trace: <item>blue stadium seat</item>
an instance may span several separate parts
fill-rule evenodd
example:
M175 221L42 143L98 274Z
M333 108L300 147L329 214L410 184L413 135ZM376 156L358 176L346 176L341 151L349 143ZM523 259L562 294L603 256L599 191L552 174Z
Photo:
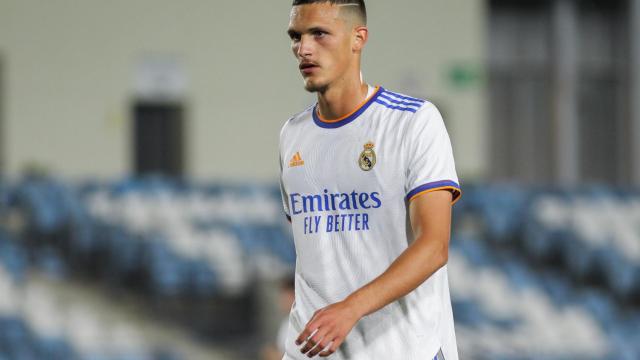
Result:
M18 282L23 282L28 264L26 251L20 245L17 241L11 239L7 232L0 230L0 262L7 271L11 274L13 279Z
M68 268L59 251L51 246L46 246L38 249L35 254L34 264L46 274L54 278L60 279L65 278L68 274Z
M78 356L66 340L62 338L42 338L37 341L37 351L40 359L63 360L67 360L78 359Z
M147 269L150 282L150 287L153 293L162 296L175 296L184 292L187 288L187 262L174 255L162 240L147 240L144 247L145 265L149 267Z
M215 294L219 290L218 277L212 268L210 264L203 260L189 261L188 268L187 279L189 279L189 286L194 294L197 296L210 296Z

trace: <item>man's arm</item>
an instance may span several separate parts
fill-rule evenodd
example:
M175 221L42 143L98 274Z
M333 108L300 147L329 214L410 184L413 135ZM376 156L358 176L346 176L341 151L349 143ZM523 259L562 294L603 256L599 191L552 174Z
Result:
M315 330L316 332L307 342L301 351L311 357L319 353L321 357L329 356L337 349L360 318L374 312L414 290L440 268L447 263L451 221L452 192L439 190L424 193L412 200L409 205L410 221L416 240L379 276L351 294L344 300L316 311L296 340L297 345L302 344ZM331 342L329 349L321 351Z

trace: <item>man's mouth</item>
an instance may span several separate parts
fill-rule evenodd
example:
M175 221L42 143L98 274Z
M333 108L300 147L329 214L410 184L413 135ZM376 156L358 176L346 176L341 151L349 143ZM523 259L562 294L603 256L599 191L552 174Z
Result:
M302 62L299 66L300 71L304 74L309 74L314 71L314 69L318 68L319 66L313 63L307 62L303 63Z

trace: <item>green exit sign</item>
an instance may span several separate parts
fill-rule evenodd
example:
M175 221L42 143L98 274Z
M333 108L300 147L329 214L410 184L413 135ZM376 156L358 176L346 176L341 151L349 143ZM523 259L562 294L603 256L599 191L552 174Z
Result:
M448 82L454 87L458 89L466 89L481 86L484 82L485 77L483 67L478 64L455 64L449 67L447 74Z

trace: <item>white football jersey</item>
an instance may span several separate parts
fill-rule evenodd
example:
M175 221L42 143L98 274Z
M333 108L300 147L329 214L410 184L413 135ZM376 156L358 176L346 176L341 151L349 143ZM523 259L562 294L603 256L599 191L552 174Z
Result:
M291 221L296 253L295 278L295 299L290 312L283 360L309 359L294 342L316 310L345 299L350 294L383 273L413 240L408 211L408 203L416 197L430 191L446 189L453 193L453 203L460 199L461 194L449 137L440 113L432 103L369 85L369 93L365 101L351 114L336 120L323 120L316 111L317 104L291 118L283 125L280 136L281 187L285 214ZM433 359L441 348L446 360L458 360L446 264L409 294L360 319L339 348L329 359L372 360L418 360Z

